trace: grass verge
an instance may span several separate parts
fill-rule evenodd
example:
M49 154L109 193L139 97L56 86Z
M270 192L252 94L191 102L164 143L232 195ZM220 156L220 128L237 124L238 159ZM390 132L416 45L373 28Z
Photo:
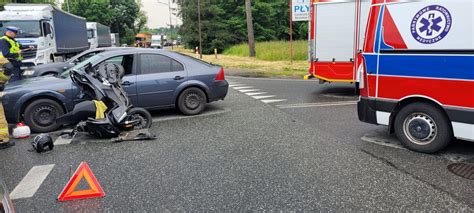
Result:
M224 67L226 71L226 74L233 75L253 77L272 77L301 78L308 73L309 63L305 60L296 60L291 63L287 60L273 61L262 60L257 58L252 58L241 56L218 54L216 60L215 55L203 55L203 60L214 64L218 64ZM191 50L180 47L175 47L174 51L189 55L193 57L199 58L199 55L197 55Z
M290 47L290 41L270 41L266 42L256 42L256 58L261 60L268 61L290 61L290 52L289 54ZM298 40L293 42L293 59L297 61L306 61L308 56L308 45L307 41ZM249 56L248 45L246 44L238 44L227 49L222 53L225 55L248 57Z

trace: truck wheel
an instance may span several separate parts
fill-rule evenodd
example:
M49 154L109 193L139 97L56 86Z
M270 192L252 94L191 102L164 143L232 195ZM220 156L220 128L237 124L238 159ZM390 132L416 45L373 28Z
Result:
M179 96L177 101L178 107L181 112L186 115L196 115L201 113L204 109L207 101L206 100L206 94L200 89L195 87L192 87L185 89Z
M402 108L395 119L395 132L398 138L405 147L418 152L427 153L433 153L444 149L450 142L453 136L452 129L449 120L442 110L427 103L412 103Z
M50 99L40 99L35 101L34 101L28 105L25 109L24 114L25 123L29 126L32 131L38 133L44 133L53 131L59 129L60 125L56 123L56 119L64 114L64 110L60 104Z

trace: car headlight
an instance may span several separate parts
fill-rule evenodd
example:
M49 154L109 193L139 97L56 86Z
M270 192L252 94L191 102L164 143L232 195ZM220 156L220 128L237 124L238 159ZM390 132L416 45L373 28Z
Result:
M25 70L23 73L24 76L31 76L36 72L33 70Z

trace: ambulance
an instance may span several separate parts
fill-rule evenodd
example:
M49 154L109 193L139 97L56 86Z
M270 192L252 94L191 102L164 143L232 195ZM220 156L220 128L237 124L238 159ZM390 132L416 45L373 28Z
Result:
M358 103L358 116L361 121L379 125L386 125L391 133L394 132L403 145L412 150L425 153L432 153L442 150L455 138L474 142L474 0L418 0L414 1L374 0L370 8L362 53L360 87L360 99Z
M371 0L313 0L310 7L310 20L309 27L310 31L309 36L309 59L310 63L309 74L305 76L305 79L319 79L319 83L334 82L344 82L357 84L359 81L358 69L360 68L362 45L364 41L367 21L371 4Z

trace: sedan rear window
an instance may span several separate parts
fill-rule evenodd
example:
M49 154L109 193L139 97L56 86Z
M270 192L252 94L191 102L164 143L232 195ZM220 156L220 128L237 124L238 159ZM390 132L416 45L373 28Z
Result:
M140 57L140 64L141 74L162 73L169 72L182 71L184 70L184 66L182 64L175 60L169 57L163 55L155 54L142 54Z

